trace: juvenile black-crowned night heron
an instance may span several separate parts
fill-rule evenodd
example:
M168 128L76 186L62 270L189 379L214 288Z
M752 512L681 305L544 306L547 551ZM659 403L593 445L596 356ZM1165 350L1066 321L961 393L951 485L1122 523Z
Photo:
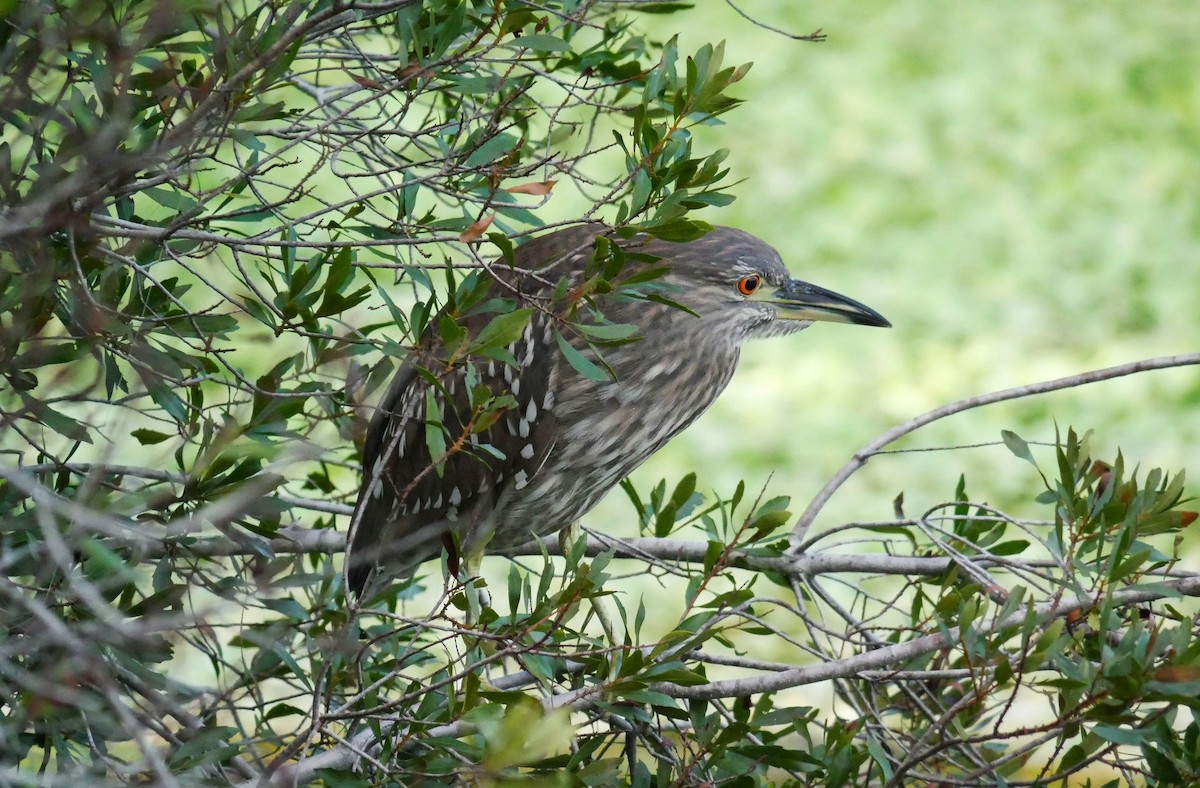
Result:
M463 441L472 412L465 359L450 359L435 317L412 355L399 369L368 430L364 454L363 482L351 524L346 577L348 588L360 594L372 575L409 577L419 564L438 555L453 533L464 556L503 552L565 528L594 507L609 490L702 413L729 383L745 340L796 333L817 320L889 327L879 312L837 293L791 278L777 251L752 235L733 228L717 227L695 241L676 243L641 236L617 242L631 256L621 276L649 267L666 267L656 292L688 309L635 297L600 297L598 305L608 323L637 325L640 340L600 347L600 357L616 377L599 383L579 373L559 349L558 333L595 362L596 355L560 316L564 307L553 302L559 280L579 284L602 228L582 226L549 233L516 248L513 267L499 260L491 269L501 277L492 294L535 308L524 334L508 348L517 365L484 358L472 358L473 376L496 395L511 394L515 403L488 427ZM449 451L442 458L430 457L426 413L428 400L436 402ZM459 320L472 337L496 315L487 313Z

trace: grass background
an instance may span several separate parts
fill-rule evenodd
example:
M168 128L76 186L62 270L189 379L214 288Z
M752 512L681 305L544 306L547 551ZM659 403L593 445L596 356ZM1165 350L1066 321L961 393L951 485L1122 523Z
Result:
M797 512L854 451L881 431L933 407L971 395L1146 357L1196 351L1200 343L1200 8L1189 2L1077 4L1032 0L1020 4L831 2L800 4L747 0L738 7L764 23L801 35L821 27L829 36L823 44L799 42L749 23L725 3L705 2L682 14L643 17L643 26L656 39L679 34L683 53L723 36L727 63L755 62L736 94L747 101L718 126L697 131L702 146L728 147L738 202L704 217L752 231L777 246L795 274L879 308L895 325L890 331L820 324L800 336L752 344L732 385L707 415L635 474L640 487L696 469L703 487L729 492L738 479L793 497ZM1200 423L1200 372L1183 367L954 416L903 441L904 448L998 442L1000 429L1012 429L1030 440L1053 440L1055 425L1095 430L1097 454L1175 470L1196 462ZM1001 447L878 457L834 499L817 525L889 517L894 494L904 491L912 514L948 498L961 471L973 497L1032 514L1038 477ZM629 518L619 492L585 520L595 526Z

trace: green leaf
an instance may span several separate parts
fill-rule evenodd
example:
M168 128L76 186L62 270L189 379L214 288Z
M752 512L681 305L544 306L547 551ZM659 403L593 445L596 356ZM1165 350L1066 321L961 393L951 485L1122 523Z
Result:
M254 101L241 107L235 112L233 120L237 123L242 123L271 120L282 118L285 114L286 106L283 102L270 102Z
M703 566L706 573L711 572L716 565L718 560L726 554L726 545L720 541L711 538L707 543Z
M131 436L137 440L142 445L154 445L169 439L171 435L144 428L131 430Z
M1018 458L1026 461L1037 468L1037 464L1029 448L1028 443L1013 432L1009 430L1002 430L1001 435L1004 443L1009 450Z
M89 573L96 577L103 577L109 585L114 585L118 582L132 582L134 577L131 565L128 560L99 542L88 538L80 544L79 549L87 558L89 563Z
M482 763L488 770L498 770L521 764L533 763L554 753L567 750L573 738L573 730L567 709L544 710L536 701L523 697L508 705L499 724L480 725L491 734L487 736L487 749Z
M636 215L639 212L644 209L652 191L652 186L650 178L644 169L638 169L633 176L633 183L630 204L632 209L632 213Z
M439 477L443 475L444 469L444 461L439 462L447 451L447 443L442 421L442 414L435 395L435 389L431 387L426 390L426 423L425 436L427 448L431 461L436 462L435 469Z
M605 341L623 340L637 335L640 329L636 324L590 324L580 323L576 325L580 332L598 340Z
M35 401L22 394L22 398L28 405L32 405L32 412L31 416L47 427L69 439L88 444L92 443L88 428L78 421L40 402Z
M644 227L646 232L660 239L675 242L685 242L695 240L702 237L713 229L712 225L703 221L687 219L678 219L666 223Z
M505 263L510 266L515 266L514 245L511 239L506 234L495 232L489 232L486 237L498 248Z
M248 296L242 296L242 305L246 312L251 315L254 319L270 328L272 331L276 331L277 325L274 313L261 303L253 298Z
M1140 729L1117 726L1100 723L1093 726L1091 731L1105 740L1116 744L1127 745L1141 745L1146 737L1147 731Z
M507 588L509 605L509 609L516 612L521 598L523 584L520 571L517 564L513 562L510 566L507 579Z
M501 133L494 136L483 143L469 155L465 163L467 167L478 167L491 163L497 159L508 154L520 144L520 140L513 135Z
M1172 759L1166 754L1149 743L1142 743L1142 753L1146 761L1152 776L1165 785L1182 785L1186 782Z
M150 186L141 191L155 202L164 207L181 213L189 211L196 207L197 203L192 197L177 191L154 186Z
M493 318L479 333L475 339L468 347L468 353L477 353L487 350L504 347L517 341L528 325L534 309L528 308L522 308Z
M467 331L461 326L448 314L443 314L438 321L438 329L442 340L448 353L452 355L456 353L467 335Z
M755 592L748 588L744 588L723 593L698 606L705 609L716 609L730 607L735 607L745 602L754 597Z
M867 738L867 749L871 756L878 765L882 774L882 782L888 782L892 780L893 772L888 754L878 740L873 736Z
M640 13L653 14L672 14L682 10L692 9L695 3L678 1L663 0L662 2L635 3L630 5L629 9Z
M139 370L147 389L153 401L179 423L185 423L188 419L188 409L186 403L165 384L161 380L151 377L152 373Z
M287 716L305 716L311 712L287 703L278 703L271 706L269 710L264 714L262 718L264 722Z
M202 764L220 761L240 749L240 745L231 744L230 739L238 734L237 728L211 725L189 733L189 739L172 753L168 762L173 769L194 768Z
M989 549L989 552L994 555L1001 556L1020 555L1030 544L1029 540L1019 539L1015 539L997 544Z
M307 621L310 617L308 612L297 600L290 598L283 598L281 599L268 599L262 600L263 605L269 609L281 613L291 620L297 622Z
M124 615L131 618L152 615L159 615L167 611L181 613L180 603L189 590L187 585L170 585L141 600L124 611Z
M696 483L696 473L688 473L677 484L670 498L660 510L655 520L654 535L660 538L667 536L673 528L679 510L691 497L695 491Z
M556 335L559 348L564 356L574 369L586 378L598 382L604 382L612 379L608 372L587 358L567 341L560 333Z
M752 541L758 541L788 522L791 518L791 513L787 508L790 504L790 496L778 496L764 503L753 515L748 527L752 534Z

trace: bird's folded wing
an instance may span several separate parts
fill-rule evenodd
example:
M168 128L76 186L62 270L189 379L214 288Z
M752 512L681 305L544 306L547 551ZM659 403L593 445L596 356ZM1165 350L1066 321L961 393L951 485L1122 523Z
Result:
M372 419L363 460L363 482L351 523L347 561L347 586L360 593L375 566L384 565L391 574L405 575L440 552L443 537L461 520L474 522L488 513L502 493L528 485L544 461L553 443L554 368L556 349L552 318L535 310L524 334L507 348L519 367L495 359L477 358L447 367L436 347L404 362ZM467 384L468 364L473 365L475 379L496 397L511 395L515 405L489 414L477 395L474 406ZM438 457L431 456L430 446L445 444ZM427 430L441 430L441 439L429 440ZM432 385L427 374L439 382Z

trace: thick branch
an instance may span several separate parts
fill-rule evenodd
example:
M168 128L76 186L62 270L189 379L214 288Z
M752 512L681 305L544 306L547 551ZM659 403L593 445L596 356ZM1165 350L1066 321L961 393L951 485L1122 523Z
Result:
M948 557L926 557L860 553L821 552L791 556L764 556L736 549L729 552L728 566L754 571L770 571L799 576L847 573L870 575L938 576L948 571L956 561ZM345 550L345 533L330 529L313 530L296 527L280 528L277 537L259 546L253 546L220 536L196 539L184 548L191 554L210 557L261 555L259 547L266 546L276 555L311 553L335 554ZM647 537L623 538L590 536L584 553L593 558L610 550L616 558L703 564L709 547L706 541ZM1060 565L1052 559L1022 560L975 556L972 563L985 568L1012 566L1023 569L1052 569ZM513 556L536 556L541 554L541 546L529 542L512 551ZM559 554L559 542L556 534L543 541L549 555ZM1162 572L1161 576L1191 578L1195 573L1174 569ZM164 545L148 548L148 557L160 557L171 548Z

